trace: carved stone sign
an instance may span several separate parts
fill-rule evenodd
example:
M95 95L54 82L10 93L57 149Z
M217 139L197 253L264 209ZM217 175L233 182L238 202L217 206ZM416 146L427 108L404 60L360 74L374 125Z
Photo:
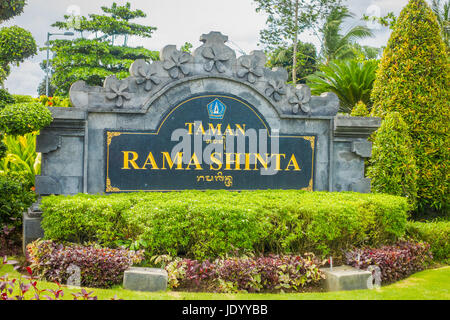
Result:
M235 190L272 188L323 191L347 191L370 192L370 179L365 178L364 162L371 154L371 144L367 139L380 125L380 119L338 116L339 100L333 92L312 97L310 88L303 84L294 86L287 84L288 74L285 69L269 69L265 67L266 57L261 50L237 57L235 51L226 45L228 38L219 32L211 32L200 37L201 45L191 53L182 52L171 44L161 50L160 61L137 60L130 66L130 77L120 80L113 76L106 78L102 87L90 86L81 80L71 85L70 96L74 108L50 108L54 119L52 124L41 131L37 139L37 151L42 153L41 175L36 176L36 192L41 195L86 193L91 194L142 191L197 189L216 189ZM41 236L39 205L35 204L24 216L24 245Z
M257 109L242 99L230 95L209 93L190 97L172 108L162 119L156 130L150 131L105 130L106 152L106 181L105 188L106 193L162 190L160 191L195 189L224 189L233 190L256 189L300 189L312 191L313 187L315 135L294 134L282 135L272 130Z
M199 189L216 189L235 190L267 188L370 192L370 180L364 177L364 160L371 155L371 145L366 138L381 125L378 118L358 118L337 116L340 101L333 92L312 97L310 88L303 84L295 86L287 84L288 74L285 69L269 69L265 67L266 57L262 51L255 51L238 57L233 49L227 46L228 37L216 31L200 36L201 45L191 53L183 52L170 44L161 50L160 61L137 60L130 66L130 77L120 80L114 76L106 78L102 87L90 86L81 80L73 84L69 93L74 108L50 108L54 121L49 127L42 130L37 140L37 151L42 153L42 174L36 177L36 191L41 195L86 193L90 194L141 191Z

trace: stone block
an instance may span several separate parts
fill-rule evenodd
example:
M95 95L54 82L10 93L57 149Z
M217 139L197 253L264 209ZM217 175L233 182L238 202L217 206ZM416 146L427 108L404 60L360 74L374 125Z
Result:
M26 253L26 246L30 243L36 240L44 237L44 232L41 225L42 218L37 214L32 214L35 213L30 210L28 212L24 212L23 217L23 252Z
M58 180L53 177L47 176L41 176L37 175L35 178L35 183L36 193L42 195L47 195L56 194L54 195L62 194L62 189L60 184Z
M160 291L164 291L167 289L168 275L166 271L162 269L148 268L139 268L133 267L126 270L124 276L123 285L124 289L135 291L154 292Z
M325 289L328 291L342 291L368 289L368 282L370 277L371 279L372 273L370 272L357 269L350 266L340 266L338 267L334 267L331 271L328 267L320 270L325 273L326 277L325 282Z
M351 188L353 192L364 193L370 193L371 191L371 179L365 178L364 178L356 182L354 182L351 186Z

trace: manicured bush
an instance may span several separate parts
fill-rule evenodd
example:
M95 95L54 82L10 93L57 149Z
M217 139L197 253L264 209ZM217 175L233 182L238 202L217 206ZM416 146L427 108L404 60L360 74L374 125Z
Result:
M52 116L50 111L45 107L38 103L25 103L21 104L11 104L0 110L0 130L3 130L5 133L13 135L24 135L31 132L37 131L49 125L52 121Z
M173 256L185 256L197 259L215 258L234 251L264 253L293 253L314 252L318 254L341 253L342 249L355 245L377 245L394 241L404 235L408 206L406 198L377 194L340 193L269 190L236 192L220 191L186 191L182 192L119 194L104 196L97 195L51 196L42 199L43 221L46 239L77 242L97 241L106 246L138 241L146 245L146 253L152 255L169 254Z
M13 97L8 91L4 89L0 89L0 109L4 108L6 105L15 103L15 101Z
M419 171L417 184L418 188L418 203L420 211L431 210L446 210L450 204L450 181L449 177L450 153L450 100L450 66L436 17L425 0L410 0L408 5L403 9L396 23L383 55L372 93L375 116L386 116L389 112L398 111L406 123L413 143L412 147ZM388 172L392 169L386 168Z
M20 95L14 94L13 96L15 103L28 103L36 101L34 100L36 99L31 96L27 95Z
M411 238L417 241L424 241L430 244L431 250L435 261L441 262L449 264L450 262L450 221L437 221L433 222L408 222L407 224L406 235Z
M359 101L353 108L351 112L351 116L356 117L367 117L369 116L369 112L365 103L361 101Z
M377 192L391 194L401 196L406 196L413 209L415 208L417 199L417 184L418 172L414 155L413 146L408 130L407 126L398 112L393 112L387 114L380 128L376 134L374 143L372 156L369 162L370 166L367 170L367 176L372 179L372 191Z
M370 265L379 266L381 273L381 279L382 283L391 283L403 279L416 272L423 270L428 262L432 259L432 255L430 251L430 245L426 243L401 242L392 246L384 246L380 248L375 248L357 249L346 253L347 264L359 269L367 269Z
M0 172L0 225L11 224L15 226L21 226L22 214L35 200L35 194L30 189L30 185L24 176L19 173L4 174Z
M73 265L81 269L81 286L102 287L106 288L123 282L123 277L125 270L142 260L141 253L125 250L118 250L89 246L83 246L71 244L64 245L49 241L38 240L27 246L28 255L31 262L31 270L49 281L56 281L60 283L66 283L69 276L69 267Z
M298 292L318 285L325 275L319 270L320 262L310 253L304 257L288 255L279 256L275 255L256 257L217 259L213 262L184 259L176 259L165 267L169 277L169 288L196 291L227 292L227 293L243 291L250 292L270 292L289 291Z

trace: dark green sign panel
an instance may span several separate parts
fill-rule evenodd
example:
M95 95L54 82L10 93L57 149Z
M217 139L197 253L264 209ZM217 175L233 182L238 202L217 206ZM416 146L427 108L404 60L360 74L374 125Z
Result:
M316 136L295 135L283 136L272 130L259 112L247 102L237 97L221 94L207 94L209 95L194 96L173 107L163 118L156 131L127 131L105 130L106 152L106 192L167 191L194 189L202 190L215 189L240 190L275 189L296 189L313 190Z

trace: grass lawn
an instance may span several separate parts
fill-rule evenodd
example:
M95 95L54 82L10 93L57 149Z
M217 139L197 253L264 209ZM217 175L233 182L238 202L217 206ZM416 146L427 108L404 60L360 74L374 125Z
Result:
M322 293L269 294L226 294L198 293L178 292L170 291L158 293L148 293L136 292L125 290L120 287L108 290L104 289L89 289L101 300L108 300L116 295L119 299L130 300L232 300L450 300L450 265L436 269L430 269L415 274L408 278L391 285L385 286L380 289ZM0 269L0 275L9 274L10 278L19 277L18 273L14 271L12 267L8 265ZM56 289L56 284L45 282L39 282L38 289ZM78 290L65 288L65 298L70 300L74 297L69 293L80 291Z

